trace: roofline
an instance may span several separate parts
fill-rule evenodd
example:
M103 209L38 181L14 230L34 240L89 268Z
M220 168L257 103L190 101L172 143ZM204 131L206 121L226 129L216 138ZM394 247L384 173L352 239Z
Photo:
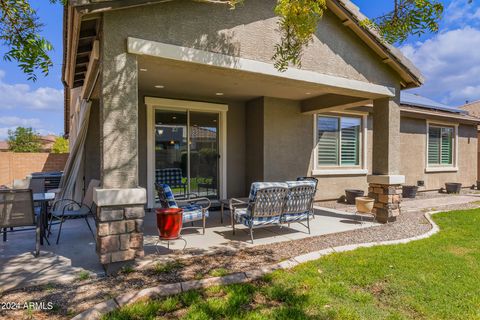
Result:
M463 105L457 107L462 109L465 107L466 107L477 104L480 106L480 100L476 100L476 101L469 102Z
M450 113L445 111L441 111L432 109L427 110L420 107L411 106L402 104L400 106L401 113L408 115L408 114L413 115L422 115L430 118L435 117L451 119L459 122L471 124L480 124L480 118L476 118L468 115L455 113Z
M331 11L341 19L343 18L343 24L347 27L351 28L353 32L375 52L379 55L383 62L391 67L404 81L400 82L403 88L412 88L421 86L425 80L420 71L414 66L412 62L401 53L400 50L389 44L371 27L363 27L360 22L368 18L361 13L358 7L348 0L327 0L327 5ZM169 2L172 0L125 0L121 1L109 0L97 1L93 3L92 0L71 0L69 5L76 8L81 15L128 8ZM340 17L339 14L344 16Z

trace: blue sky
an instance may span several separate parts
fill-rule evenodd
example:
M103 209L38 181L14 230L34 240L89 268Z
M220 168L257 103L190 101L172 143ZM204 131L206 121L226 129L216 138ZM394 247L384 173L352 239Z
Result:
M422 72L427 80L424 86L412 91L449 105L456 106L463 104L467 100L471 101L480 99L480 0L474 0L473 4L468 4L468 0L445 0L446 13L439 33L410 38L406 43L399 45L404 54L412 60ZM46 0L31 0L45 26L43 33L52 43L55 49L51 54L55 65L47 77L40 76L36 83L29 82L14 63L10 63L0 60L0 124L0 139L6 138L8 129L12 129L18 126L30 126L42 134L52 133L59 134L63 133L63 87L61 81L62 47L62 8L58 5L52 5ZM375 17L389 10L394 0L353 0L368 17Z

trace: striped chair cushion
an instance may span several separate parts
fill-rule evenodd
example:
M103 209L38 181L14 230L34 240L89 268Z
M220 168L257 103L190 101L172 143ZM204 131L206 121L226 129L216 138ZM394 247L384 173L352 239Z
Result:
M202 205L191 204L186 206L181 206L180 208L184 210L182 219L183 223L198 221L203 219L202 210ZM209 215L208 209L205 213L205 217L206 217L210 216Z
M169 208L178 208L178 206L173 193L169 185L167 184L162 184L162 187L164 191L165 196L169 206Z
M286 214L282 215L282 221L283 223L296 222L305 220L309 217L310 211L305 211L307 212L299 213L294 213Z
M314 181L310 180L304 180L300 181L286 181L286 185L287 183L288 187L305 186L311 186L314 188L316 187L316 183Z
M179 168L167 168L165 169L157 169L156 172L156 182L160 184L166 184L170 185L174 187L181 187L185 185L182 181L183 177L182 170Z
M241 223L248 227L253 226L265 225L272 224L279 224L280 222L280 218L279 216L269 217L256 217L252 219L251 215L247 212L247 208L240 208L235 210L235 218L236 222Z

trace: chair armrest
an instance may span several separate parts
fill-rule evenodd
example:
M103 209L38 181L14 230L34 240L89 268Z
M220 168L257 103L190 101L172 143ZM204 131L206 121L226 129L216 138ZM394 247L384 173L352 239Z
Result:
M203 201L207 202L207 206L205 207L202 206L203 211L204 210L208 210L211 206L211 200L205 197L198 197L198 198L181 201L177 201L177 203L180 207L183 204L192 204Z
M229 207L231 211L238 207L248 206L248 202L246 202L242 200L235 198L231 198L229 201Z

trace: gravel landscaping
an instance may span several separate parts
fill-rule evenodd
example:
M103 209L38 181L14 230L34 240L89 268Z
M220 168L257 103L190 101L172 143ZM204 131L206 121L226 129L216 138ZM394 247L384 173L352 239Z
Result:
M36 319L62 319L69 318L96 304L132 290L137 290L162 284L218 276L257 268L263 265L267 265L306 253L332 247L359 243L401 239L415 236L428 232L432 227L424 217L424 211L402 213L396 222L384 225L352 231L302 239L236 250L217 252L215 254L196 256L185 258L180 254L172 256L170 261L163 260L139 271L129 267L115 277L89 278L87 274L79 274L76 281L68 285L51 284L7 292L0 296L0 301L28 301L53 302L55 308L51 311L37 312L32 314L28 311L0 311L0 318L6 319L23 318L31 315ZM441 207L446 211L454 209L459 210L480 207L480 202L460 205Z

